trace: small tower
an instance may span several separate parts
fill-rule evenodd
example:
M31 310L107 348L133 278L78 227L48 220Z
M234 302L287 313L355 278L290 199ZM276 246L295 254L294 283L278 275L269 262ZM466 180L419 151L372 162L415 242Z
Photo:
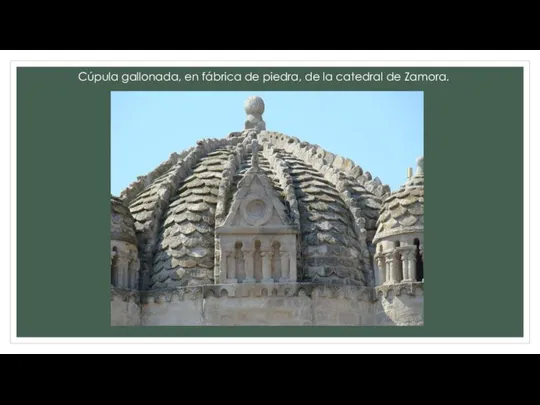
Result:
M116 288L138 290L139 278L139 269L140 265L138 257L137 239L135 235L134 220L128 208L122 202L119 198L111 197L111 260L110 264L111 268L111 286Z
M383 203L377 223L378 227L373 242L376 246L376 253L374 257L378 268L377 285L392 284L404 282L422 282L424 278L423 269L423 242L424 220L424 156L417 158L416 174L412 175L412 170L408 169L408 178L404 185L398 190L392 193Z

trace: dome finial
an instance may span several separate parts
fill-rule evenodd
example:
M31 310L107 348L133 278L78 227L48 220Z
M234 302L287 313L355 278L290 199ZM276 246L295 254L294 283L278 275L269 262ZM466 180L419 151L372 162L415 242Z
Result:
M424 158L425 157L421 156L416 159L417 166L416 173L417 177L419 175L424 175Z
M247 115L245 122L245 129L254 129L258 131L261 131L266 129L265 123L262 117L263 112L264 114L265 106L264 102L261 97L255 96L250 96L245 100L244 105L244 109Z

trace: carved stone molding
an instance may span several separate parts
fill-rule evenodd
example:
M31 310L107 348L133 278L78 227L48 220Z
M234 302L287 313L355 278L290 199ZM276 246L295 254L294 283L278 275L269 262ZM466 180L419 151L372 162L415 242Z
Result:
M242 284L221 284L190 287L173 288L141 292L111 287L111 300L115 297L120 297L124 302L132 299L138 304L162 304L180 301L226 297L230 298L267 297L294 297L325 298L369 301L379 301L383 296L386 300L390 296L400 296L404 295L415 296L423 295L424 287L424 282L402 282L393 284L387 284L375 287L360 287L349 285L333 285L306 283Z
M376 287L375 291L377 299L379 299L382 297L387 298L391 295L398 296L405 294L412 296L416 296L423 295L424 287L424 282L399 282L401 283L386 284Z
M311 293L311 285L292 283L259 283L255 284L233 284L209 285L203 287L204 298L215 297L219 298L222 297L236 298L255 297L269 297L273 296L280 297L289 297L307 295L308 297Z
M110 296L111 301L116 297L117 297L127 302L127 301L132 300L139 305L140 301L141 295L138 291L130 289L118 288L111 285L110 290L111 295Z
M142 303L160 304L178 301L226 297L231 298L266 297L300 297L304 296L312 298L325 298L370 301L376 300L375 290L371 287L360 287L349 285L333 285L306 283L258 283L256 284L220 284L206 285L194 287L183 287L149 291L140 293Z

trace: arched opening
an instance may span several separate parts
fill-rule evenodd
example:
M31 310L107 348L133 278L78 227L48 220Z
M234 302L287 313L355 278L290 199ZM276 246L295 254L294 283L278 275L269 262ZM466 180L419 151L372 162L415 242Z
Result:
M420 242L418 238L414 238L414 244L416 247L416 281L421 281L424 279L423 260L422 256L420 253Z
M261 246L261 242L257 239L254 244L254 278L256 282L260 282L261 281L263 277L262 272L262 265Z
M279 241L274 241L272 245L272 259L271 263L272 269L272 278L273 278L275 282L279 282L279 280L282 276L280 253L280 251L281 245Z
M118 285L118 276L117 255L117 248L116 246L112 248L112 252L111 273L111 282L110 280L112 286L117 287Z
M245 266L245 262L243 256L242 250L243 244L239 241L235 243L234 260L235 273L237 280L241 283L246 277Z

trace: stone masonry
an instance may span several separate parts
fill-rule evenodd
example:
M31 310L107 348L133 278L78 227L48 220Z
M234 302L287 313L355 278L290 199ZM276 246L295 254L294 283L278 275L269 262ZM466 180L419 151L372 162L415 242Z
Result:
M405 184L395 192L350 160L333 154L319 147L278 132L267 131L263 117L265 105L261 98L251 97L245 101L245 129L220 139L203 139L193 148L172 156L147 176L141 176L117 197L111 197L111 325L423 325L423 224L424 184L423 157L418 158L415 176L410 172Z

